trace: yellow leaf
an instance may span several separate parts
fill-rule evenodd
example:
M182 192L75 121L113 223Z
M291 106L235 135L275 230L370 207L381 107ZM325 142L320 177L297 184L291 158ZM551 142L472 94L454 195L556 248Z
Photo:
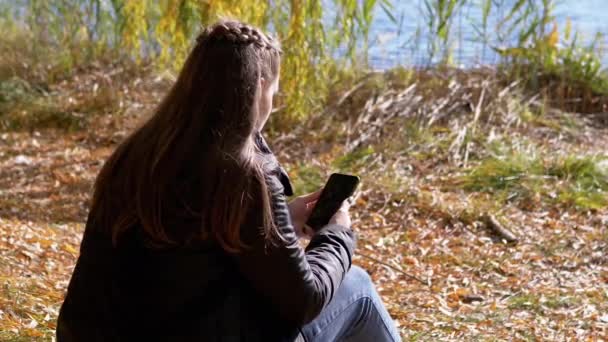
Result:
M559 40L559 34L557 24L555 21L553 24L553 28L551 32L546 38L548 46L554 48L556 47Z
M71 245L69 244L65 244L63 249L70 253L74 255L78 255L78 251Z

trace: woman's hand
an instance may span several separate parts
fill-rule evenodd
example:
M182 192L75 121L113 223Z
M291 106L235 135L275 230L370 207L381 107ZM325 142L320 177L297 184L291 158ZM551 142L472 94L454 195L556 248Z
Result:
M351 204L351 199L349 198L343 202L341 207L334 215L330 220L329 223L332 224L336 224L350 228L351 226L351 220L350 216L349 211Z
M318 190L318 191L298 197L292 200L288 205L293 225L298 237L311 237L315 233L309 228L305 227L305 224L313 210L322 190Z

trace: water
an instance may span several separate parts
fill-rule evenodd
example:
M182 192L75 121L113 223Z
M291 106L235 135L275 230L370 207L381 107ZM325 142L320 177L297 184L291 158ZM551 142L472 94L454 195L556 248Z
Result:
M384 69L399 65L414 65L423 66L439 61L429 59L429 41L423 12L424 0L392 0L394 7L393 14L399 23L392 22L389 17L381 8L377 8L371 31L370 49L368 55L372 66L379 69ZM604 35L599 44L607 53L601 53L603 66L608 68L608 6L608 0L556 0L555 14L561 34L569 19L572 24L572 28L580 33L583 44L590 44L598 31ZM469 67L481 64L494 64L500 60L490 47L476 40L479 36L473 26L481 22L481 9L477 6L469 4L461 9L452 24L451 47L453 62L460 66ZM19 16L28 5L29 0L0 0L0 9L9 8L15 10L15 16ZM516 0L496 0L506 2L505 9L495 11L490 20L489 29L505 16L508 10ZM331 13L332 1L325 1L324 7ZM103 0L101 4L105 7L110 6L109 0ZM496 46L505 46L500 42L491 42ZM328 21L333 19L328 15ZM542 0L536 0L539 4Z
M424 65L437 62L429 60L429 42L425 33L425 21L422 10L423 0L393 0L394 6L393 14L401 24L392 22L382 9L378 9L372 28L369 55L370 61L373 67L383 69L398 65ZM600 47L608 47L608 0L558 0L554 10L561 37L569 19L573 29L579 32L584 44L588 44L593 41L597 32L604 34L599 43ZM498 62L498 57L491 48L476 40L478 36L472 23L480 23L482 17L480 7L472 5L464 6L452 24L452 38L451 42L453 61L458 65L468 67L480 64L492 64ZM506 9L501 13L496 13L492 16L489 28L505 16ZM603 66L608 67L608 53L602 55ZM420 29L420 35L415 33Z

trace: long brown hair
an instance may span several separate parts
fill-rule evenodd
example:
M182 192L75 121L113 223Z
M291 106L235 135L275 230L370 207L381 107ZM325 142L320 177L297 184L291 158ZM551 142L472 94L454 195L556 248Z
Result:
M141 227L147 241L155 246L174 246L200 239L215 239L226 251L238 251L244 247L240 233L247 211L255 201L261 201L264 228L263 233L269 238L278 236L272 220L271 206L262 168L255 153L254 134L259 121L258 104L260 93L260 77L273 81L279 75L280 49L278 42L254 27L235 21L221 21L207 28L200 34L175 83L149 120L122 143L108 160L97 177L91 211L99 226L111 233L112 240L116 245L123 234L134 226Z

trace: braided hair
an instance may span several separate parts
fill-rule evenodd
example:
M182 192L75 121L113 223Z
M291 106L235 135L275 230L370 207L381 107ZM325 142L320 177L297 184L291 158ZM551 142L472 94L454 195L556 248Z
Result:
M265 33L259 29L248 24L232 20L222 20L204 29L196 39L196 44L195 48L211 50L224 49L229 49L234 52L236 51L251 50L260 64L261 76L267 79L271 79L277 76L282 52L279 42L270 35Z
M277 41L269 35L262 32L258 29L246 24L235 21L221 21L207 28L198 36L197 41L200 44L204 44L207 42L214 42L241 45L252 45L260 49L272 50L281 53L280 47Z
M110 233L115 244L119 244L124 234L135 226L140 226L150 246L160 247L181 245L204 240L214 240L227 251L236 252L247 247L247 239L241 236L244 220L254 214L258 227L270 242L280 241L280 235L273 220L271 203L263 169L263 161L256 152L254 138L260 122L260 79L275 80L279 75L281 50L278 41L254 27L237 21L221 21L202 30L174 85L156 109L154 115L119 146L106 163L97 179L91 211L102 227Z

